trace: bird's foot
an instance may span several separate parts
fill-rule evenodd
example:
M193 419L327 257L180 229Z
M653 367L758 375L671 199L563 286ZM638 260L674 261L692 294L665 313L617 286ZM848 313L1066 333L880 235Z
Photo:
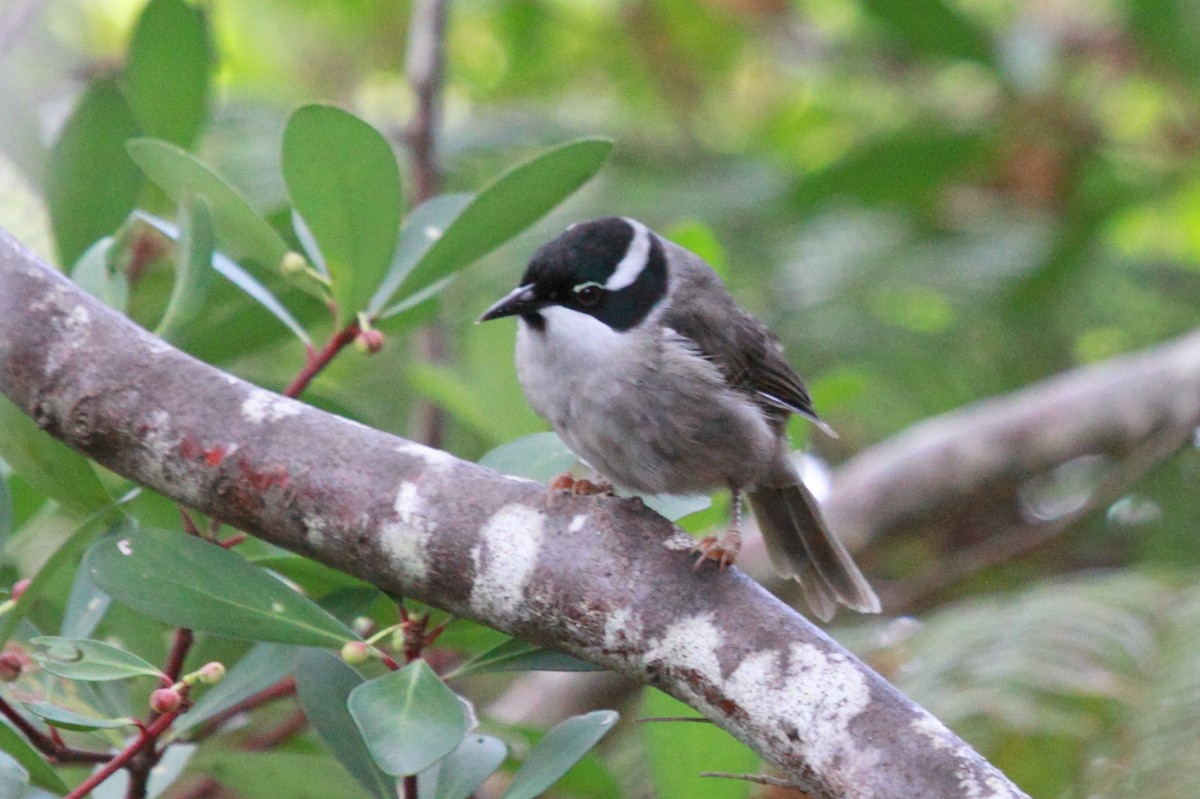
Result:
M735 530L731 529L722 537L708 536L699 540L692 551L700 553L693 567L693 572L698 571L705 561L710 560L716 561L718 565L718 570L723 570L727 567L733 565L740 550L741 542L740 534Z
M570 472L563 472L550 482L547 503L555 496L565 492L575 496L593 496L597 495L614 496L614 489L612 484L602 479L592 480L574 477Z

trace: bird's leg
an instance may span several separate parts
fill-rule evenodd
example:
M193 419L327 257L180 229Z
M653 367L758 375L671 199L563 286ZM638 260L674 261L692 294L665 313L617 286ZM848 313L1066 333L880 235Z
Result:
M720 571L734 563L741 546L740 526L741 520L741 490L737 487L731 486L731 519L729 528L723 537L708 536L699 540L693 550L700 553L692 570L696 572L706 560L716 560Z

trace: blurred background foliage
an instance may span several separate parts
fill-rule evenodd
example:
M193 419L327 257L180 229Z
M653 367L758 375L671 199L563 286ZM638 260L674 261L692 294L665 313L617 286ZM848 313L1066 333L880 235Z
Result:
M436 362L423 357L408 328L392 331L377 357L349 352L318 377L305 399L385 430L410 435L418 402L438 404L449 418L442 446L470 460L507 441L545 428L522 399L511 364L512 329L470 324L491 301L513 286L533 248L572 221L608 213L634 216L710 258L738 298L780 332L820 411L842 436L811 441L811 453L830 466L916 421L1069 369L1170 339L1196 326L1200 295L1200 2L1184 0L454 0L448 27L444 119L437 143L447 191L474 190L518 160L548 145L581 135L609 135L618 145L602 173L541 224L463 272L442 296L436 318L448 354ZM1194 447L1170 457L1123 498L1029 555L979 572L964 584L922 600L913 617L878 621L841 618L834 632L973 743L1035 797L1191 797L1200 783L1200 598L1197 593L1200 452ZM210 116L175 133L275 222L288 218L279 149L284 120L295 103L316 99L349 108L399 143L416 106L405 76L408 4L373 0L214 0L202 4L211 26L215 79ZM53 142L85 89L101 103L127 53L138 0L4 0L0 7L0 224L42 255L68 268L88 241L55 241L44 198L54 184ZM557 789L563 796L743 796L767 789L677 774L671 769L753 771L716 730L626 729ZM223 296L185 348L260 385L278 389L303 365L303 349L258 309ZM15 535L6 569L15 577L41 562L60 539L36 489L10 475ZM940 549L900 538L878 542L864 560L870 573L895 577L935 568ZM172 259L161 257L131 283L129 313L153 329L171 291ZM96 167L107 190L134 196L147 209L170 216L173 205L145 185L113 186L109 162ZM247 796L281 795L239 772L237 790ZM689 520L690 528L721 522L719 509ZM717 768L702 754L710 748L735 763ZM99 229L110 233L125 219L123 210Z

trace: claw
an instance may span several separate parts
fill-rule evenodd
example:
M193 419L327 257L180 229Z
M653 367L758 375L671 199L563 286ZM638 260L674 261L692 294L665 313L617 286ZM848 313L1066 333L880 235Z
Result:
M697 572L707 560L713 560L717 562L719 571L723 571L727 567L733 565L740 549L741 543L740 536L735 530L731 530L723 537L708 536L698 541L692 551L700 553L693 567L693 572Z
M614 496L614 486L609 482L600 478L595 481L584 479L575 479L572 490L575 495L582 496L602 495L607 496Z

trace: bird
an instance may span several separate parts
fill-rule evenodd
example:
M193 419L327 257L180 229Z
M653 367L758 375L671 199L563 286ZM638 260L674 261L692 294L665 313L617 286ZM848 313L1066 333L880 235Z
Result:
M487 309L478 321L517 317L515 365L527 401L579 459L611 483L639 493L684 494L730 489L733 507L727 532L698 541L696 568L711 559L721 570L734 562L739 551L743 495L757 518L773 566L782 576L796 578L811 612L824 622L832 619L838 603L860 612L879 613L879 599L841 542L831 533L791 459L786 424L792 414L803 416L828 433L833 432L818 416L803 381L783 357L780 339L753 315L739 307L712 267L698 256L628 217L608 216L574 224L535 251L518 286Z

